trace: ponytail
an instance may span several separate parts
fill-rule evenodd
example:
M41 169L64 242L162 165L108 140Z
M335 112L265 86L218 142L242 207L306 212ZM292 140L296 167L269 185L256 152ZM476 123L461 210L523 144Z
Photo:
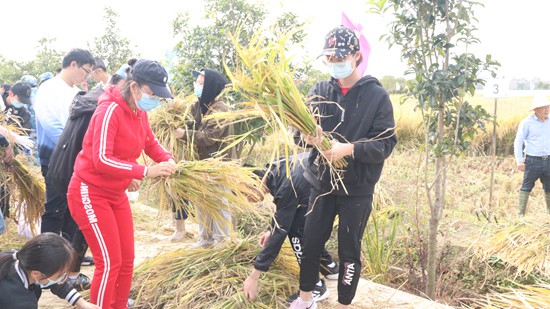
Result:
M10 267L15 260L14 259L14 254L9 254L9 251L8 253L4 253L0 254L0 280L2 280L7 274L10 268Z
M27 271L35 270L41 272L47 277L51 276L61 271L68 270L73 266L76 261L76 255L71 245L67 240L56 234L52 233L43 233L34 237L22 246L21 250L12 254L3 254L0 257L0 280L6 276L13 262L19 261L19 266L22 270Z

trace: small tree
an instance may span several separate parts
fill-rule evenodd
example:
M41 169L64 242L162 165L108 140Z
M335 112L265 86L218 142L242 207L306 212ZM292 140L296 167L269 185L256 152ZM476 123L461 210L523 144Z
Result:
M467 51L469 46L480 41L474 37L476 19L473 10L479 3L467 0L370 0L375 12L382 14L392 8L395 21L391 23L390 33L385 37L390 46L397 45L402 49L401 58L406 61L409 67L406 73L414 77L407 82L406 99L416 99L418 109L423 113L423 124L425 135L425 180L424 185L430 209L426 287L426 294L434 300L436 289L436 262L438 255L437 234L445 203L447 168L450 158L463 152L479 128L484 129L484 122L491 117L483 108L471 106L466 99L467 95L474 95L476 84L486 82L477 77L482 70L489 70L494 77L497 64L489 55L483 61Z
M48 71L52 72L61 67L63 53L52 47L52 46L56 39L54 38L41 38L38 42L36 58L27 62L19 62L5 59L0 55L0 81L10 83L14 83L20 79L24 75L31 75L38 78L40 74Z
M178 59L173 68L171 84L176 93L192 94L193 77L190 70L206 67L218 70L226 75L224 64L231 70L235 68L238 60L233 43L229 39L228 34L234 34L239 30L239 45L247 45L251 37L260 29L266 29L264 24L267 12L261 5L251 3L245 0L205 0L205 15L200 25L191 28L189 14L181 14L174 20L173 25L174 36L182 39L173 47ZM281 29L290 29L299 28L303 25L295 14L287 12L278 17L275 21L276 26ZM312 84L307 78L313 70L310 65L297 69L297 76L304 88L306 94ZM238 123L235 128L236 134L247 132L259 127L263 122L260 118L252 121ZM254 144L263 139L268 132L260 131L249 135L246 141ZM292 43L299 44L305 38L305 31L296 31L291 39ZM239 93L234 93L226 98L230 102L240 100ZM243 143L236 146L236 150L239 154L243 149Z
M56 40L55 38L43 38L38 41L38 51L36 57L36 59L28 63L29 68L31 71L27 74L31 74L38 78L39 74L46 72L52 72L61 67L64 54L53 47Z
M0 55L0 83L6 83L10 84L14 83L19 80L23 73L22 64L15 61L6 59L6 58Z
M88 47L91 53L96 57L98 57L106 61L111 71L117 70L120 66L124 64L133 56L140 56L138 55L134 55L131 48L129 39L119 36L120 31L117 24L119 14L109 7L105 7L104 10L103 23L105 25L105 32L102 36L94 38L93 45L88 42Z

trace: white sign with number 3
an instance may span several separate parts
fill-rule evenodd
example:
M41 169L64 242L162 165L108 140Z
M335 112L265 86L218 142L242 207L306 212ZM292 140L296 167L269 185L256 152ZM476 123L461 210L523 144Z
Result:
M503 98L508 96L508 81L504 79L491 79L486 82L484 90L484 94L485 98Z

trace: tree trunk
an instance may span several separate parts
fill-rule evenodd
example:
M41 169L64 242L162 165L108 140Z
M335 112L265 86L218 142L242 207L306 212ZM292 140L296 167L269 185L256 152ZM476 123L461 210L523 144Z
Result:
M438 245L437 236L439 224L441 219L444 207L446 172L446 164L444 154L440 154L436 153L435 163L434 192L434 201L432 205L430 205L431 211L428 242L427 273L426 294L431 299L435 299L437 269ZM438 115L437 142L438 143L442 140L444 125L444 108L440 108Z
M432 217L429 221L428 253L427 260L427 273L426 292L427 296L431 299L435 299L436 281L436 270L437 252L438 244L437 237L439 222L437 219Z

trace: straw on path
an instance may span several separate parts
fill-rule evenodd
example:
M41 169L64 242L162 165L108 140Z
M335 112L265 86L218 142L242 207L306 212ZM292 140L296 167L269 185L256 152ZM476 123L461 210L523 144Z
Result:
M169 252L147 260L136 267L132 295L136 298L136 302L140 308L284 308L289 307L284 298L295 292L297 285L298 267L290 247L283 248L278 258L267 273L262 274L260 291L257 302L245 302L242 288L242 284L252 269L253 261L259 250L256 239L246 239L239 242L231 243L222 248L204 249L192 249L184 248Z

